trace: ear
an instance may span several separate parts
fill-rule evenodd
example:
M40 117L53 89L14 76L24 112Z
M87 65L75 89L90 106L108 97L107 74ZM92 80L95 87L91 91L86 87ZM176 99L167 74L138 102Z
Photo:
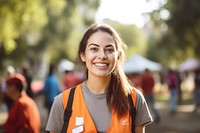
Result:
M121 60L122 56L122 52L120 50L118 53L118 61Z
M80 56L81 59L84 63L86 60L86 58L84 53L81 53Z

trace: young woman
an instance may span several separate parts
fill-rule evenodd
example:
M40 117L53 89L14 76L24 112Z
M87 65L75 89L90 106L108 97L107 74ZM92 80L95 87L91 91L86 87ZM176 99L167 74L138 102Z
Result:
M123 65L125 58L124 49L126 45L122 41L118 34L111 26L104 24L92 24L89 28L84 35L80 43L79 50L78 54L80 59L86 67L86 80L81 84L77 86L75 90L73 103L72 108L72 113L70 118L68 127L66 132L75 132L106 133L126 133L133 132L131 127L135 125L135 133L144 133L146 125L152 122L152 118L143 95L137 90L130 85L128 80L123 70ZM47 131L60 133L63 125L64 112L67 102L69 94L70 88L61 94L55 97L46 128ZM130 106L128 100L128 94L131 94L136 108L136 114L135 121L134 125L132 123L130 113Z

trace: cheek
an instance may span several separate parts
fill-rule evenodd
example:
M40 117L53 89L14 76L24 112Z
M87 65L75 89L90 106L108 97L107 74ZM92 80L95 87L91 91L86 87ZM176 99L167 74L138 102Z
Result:
M111 56L108 56L110 63L114 65L115 66L118 62L118 57L114 55L109 55Z
M86 53L85 56L85 62L89 61L89 62L93 60L93 58L94 60L96 56L95 55L95 54L90 53Z
M7 87L6 92L6 93L9 97L11 92L10 88L8 89Z

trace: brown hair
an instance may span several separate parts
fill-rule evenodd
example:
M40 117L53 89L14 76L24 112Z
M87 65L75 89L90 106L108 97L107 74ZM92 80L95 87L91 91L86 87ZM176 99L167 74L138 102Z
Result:
M80 62L81 60L81 56L80 58L81 53L84 53L86 48L87 42L91 35L97 32L98 31L102 31L107 33L111 35L115 43L116 47L117 50L119 54L118 61L117 65L112 74L112 75L108 91L107 96L107 104L110 109L114 109L117 113L119 117L120 116L127 112L127 111L129 108L128 100L127 99L127 95L130 91L131 87L130 83L123 70L123 66L125 59L125 55L124 50L126 47L126 45L124 44L119 36L115 30L110 26L106 24L94 24L89 27L89 28L84 34L79 46L79 50L78 53ZM88 79L87 71L86 69L86 76Z

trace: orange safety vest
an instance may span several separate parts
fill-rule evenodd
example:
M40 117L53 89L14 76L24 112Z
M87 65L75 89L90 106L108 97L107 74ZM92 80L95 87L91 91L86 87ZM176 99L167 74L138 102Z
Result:
M91 116L86 106L86 105L82 92L80 83L76 88L76 90L74 94L74 99L72 107L72 113L69 122L68 128L66 133L81 132L93 133L97 133L97 131L95 125ZM129 111L127 111L127 113L120 118L117 117L117 113L114 111L113 110L112 114L110 126L107 132L108 133L115 133L119 132L120 133L122 132L127 133L131 133L131 125L132 127L131 119ZM68 100L70 89L66 90L62 93L62 100L64 109L66 108ZM133 98L134 105L135 107L136 103L136 91L135 89L131 89L133 90L132 100Z

